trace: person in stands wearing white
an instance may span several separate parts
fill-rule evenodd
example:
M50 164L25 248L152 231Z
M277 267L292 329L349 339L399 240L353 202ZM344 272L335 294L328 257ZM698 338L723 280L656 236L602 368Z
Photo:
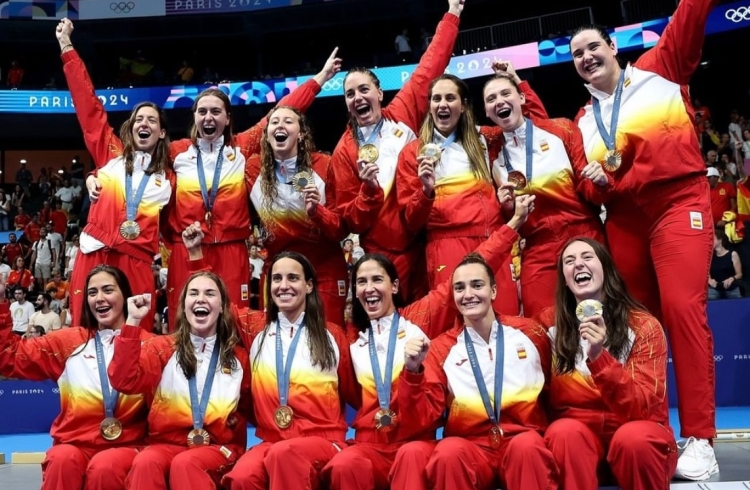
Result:
M52 240L48 238L48 230L45 228L40 228L40 239L32 245L31 267L34 272L34 277L36 278L38 287L42 291L45 285L51 278L51 272L53 265L57 263L57 248Z
M10 305L10 311L13 324L12 330L15 335L23 336L27 332L30 318L34 313L34 306L30 303L26 301L26 291L21 288L17 288L14 292L15 301Z

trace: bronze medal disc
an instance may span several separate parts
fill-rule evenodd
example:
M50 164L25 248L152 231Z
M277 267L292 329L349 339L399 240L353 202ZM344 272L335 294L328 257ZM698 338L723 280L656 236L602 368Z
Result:
M427 143L422 149L421 154L427 157L436 162L440 160L442 151L441 147L439 145L432 143Z
M291 425L293 418L293 410L288 406L279 406L275 411L274 416L274 420L277 426L281 429L287 429Z
M359 148L358 156L360 160L364 160L368 163L375 163L379 157L379 150L375 145L371 144L366 144Z
M375 425L376 429L382 432L389 432L395 429L397 422L397 417L394 411L387 409L379 409L375 416Z
M617 171L620 167L622 163L622 154L617 150L611 150L606 153L605 158L603 165L604 170L609 172L613 172Z
M100 427L100 432L103 438L108 441L113 441L118 439L122 434L123 428L121 422L117 418L111 417L107 417L101 422Z
M502 429L498 426L493 426L489 432L489 441L490 445L493 449L497 449L501 446L503 435Z
M210 441L210 437L207 431L203 429L194 429L189 432L187 439L188 447L192 448L195 447L205 446L209 445Z
M293 188L298 192L302 193L307 185L313 182L313 178L310 172L305 171L301 171L294 175L292 181Z
M584 318L588 318L594 316L603 315L603 307L602 303L596 300L592 299L587 299L582 301L577 305L576 310L576 315L579 321L583 321Z
M514 185L515 190L523 190L527 185L527 178L519 171L515 170L508 173L508 182Z
M132 240L137 239L141 232L141 229L139 225L136 221L132 220L126 220L121 224L120 229L120 233L123 238L127 240Z

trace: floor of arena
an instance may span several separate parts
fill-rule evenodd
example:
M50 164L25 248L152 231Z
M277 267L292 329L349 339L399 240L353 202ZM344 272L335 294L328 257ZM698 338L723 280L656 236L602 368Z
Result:
M744 438L733 442L715 442L715 450L720 468L719 474L704 482L673 482L670 488L681 490L750 490L750 433L750 407L717 409L717 428L720 432L730 430L744 432ZM41 485L41 469L39 464L26 464L10 463L13 459L44 452L51 444L51 439L48 434L24 434L0 436L0 453L5 455L6 464L0 464L0 488L11 490L38 490ZM258 441L254 436L254 429L248 429L248 441L251 446ZM670 420L678 421L676 410L672 409L670 413ZM679 425L673 422L674 431L679 434ZM612 490L616 487L602 487L602 489Z

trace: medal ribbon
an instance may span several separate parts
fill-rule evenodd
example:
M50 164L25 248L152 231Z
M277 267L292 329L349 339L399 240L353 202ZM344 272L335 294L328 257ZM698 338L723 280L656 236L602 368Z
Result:
M305 325L304 320L300 325L296 332L290 345L287 354L286 363L284 363L283 354L283 348L281 338L281 330L280 323L277 319L276 332L276 359L277 387L281 406L287 406L291 369L294 357L300 337L301 332Z
M497 330L495 364L494 397L494 410L490 399L487 387L480 367L472 339L466 327L464 329L464 338L470 363L476 383L486 411L491 422L494 426L499 426L501 406L504 365L504 334L502 325L496 320Z
M526 172L525 176L529 184L532 178L533 156L533 124L530 119L526 118L525 126L526 140L525 144L526 160ZM507 140L502 149L503 156L509 173L514 171L507 148Z
M455 141L456 137L456 133L455 131L449 135L440 145L440 149L445 149L449 146Z
M615 91L610 126L610 132L608 133L604 126L601 111L599 100L595 97L592 98L593 110L598 130L600 135L604 141L606 148L611 151L616 149L616 134L620 109L625 77L625 70L622 68L620 75Z
M395 312L393 316L387 351L385 371L381 377L381 371L376 349L372 326L369 330L369 352L378 399L380 408L385 410L389 409L391 400L391 392L393 365L400 319L398 312Z
M149 181L150 176L144 173L139 184L139 187L134 195L132 190L133 184L133 175L126 172L125 181L126 214L126 219L129 221L134 221L136 217L138 207L143 196L147 185Z
M95 334L95 347L98 369L102 392L105 412L105 417L110 418L114 417L114 412L118 401L119 393L115 390L110 388L103 349L103 344L98 331Z
M202 197L206 211L211 212L217 196L221 174L223 159L223 152L224 146L222 145L218 154L210 194L207 188L205 173L200 148L197 149L197 165L199 181Z
M381 130L385 120L382 116L380 120L377 124L367 140L365 142L364 134L358 126L357 133L359 142L359 146L361 147L367 144L373 144L377 138Z
M219 357L220 345L216 341L210 361L202 395L199 401L198 397L196 375L191 376L188 380L192 417L194 429L198 430L203 429L204 419L214 379Z

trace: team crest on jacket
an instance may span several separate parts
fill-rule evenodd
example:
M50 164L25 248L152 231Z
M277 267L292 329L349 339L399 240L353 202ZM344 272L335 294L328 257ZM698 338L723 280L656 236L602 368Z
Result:
M527 358L527 353L525 348L523 344L517 344L516 346L517 356L518 354L518 359L522 360Z

